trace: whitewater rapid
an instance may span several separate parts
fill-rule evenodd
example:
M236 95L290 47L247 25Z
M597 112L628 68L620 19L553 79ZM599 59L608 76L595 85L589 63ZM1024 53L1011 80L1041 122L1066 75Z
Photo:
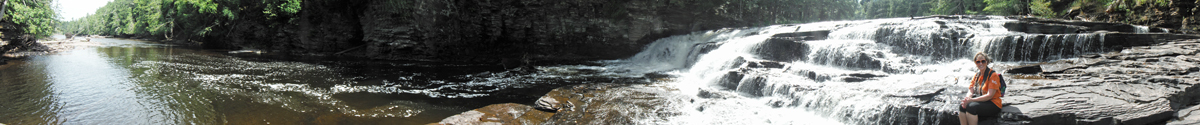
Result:
M622 67L636 72L669 74L677 77L663 84L678 88L679 94L696 96L690 105L672 108L688 112L671 120L681 124L882 124L940 124L936 116L899 116L886 113L896 110L895 105L920 105L932 101L957 101L953 99L928 99L894 98L900 96L930 96L934 98L948 98L937 94L954 94L960 91L930 90L922 88L965 88L970 77L976 70L970 58L975 52L985 52L997 61L990 67L1006 67L1025 63L1068 58L1081 54L1100 52L1106 50L1103 33L1027 33L1005 28L1018 20L995 16L979 16L966 18L897 18L853 21L835 21L747 28L732 28L698 32L664 38L649 45L640 53L623 61ZM917 114L957 111L949 105L916 109Z

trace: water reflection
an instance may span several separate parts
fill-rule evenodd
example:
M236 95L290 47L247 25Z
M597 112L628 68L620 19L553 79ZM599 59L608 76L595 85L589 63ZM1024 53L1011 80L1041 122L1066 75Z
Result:
M11 61L8 65L0 66L0 84L5 91L0 92L0 117L0 123L17 124L295 124L422 124L435 122L451 115L490 104L510 102L530 103L542 94L558 86L596 82L635 81L639 79L585 70L588 66L545 67L549 72L531 74L502 71L495 67L482 65L443 64L423 62L386 62L345 59L334 57L297 58L285 55L243 55L228 53L224 50L205 50L120 39L92 39L105 45L98 47L85 47L52 55L36 56L27 59Z
M45 64L31 64L19 60L15 60L6 65L0 65L0 89L4 89L0 93L0 100L4 100L0 104L0 122L10 124L38 124L57 123L60 121L58 117L59 106L56 105L57 99L52 96L55 93L48 83L44 67ZM24 65L22 66L13 66L15 65Z

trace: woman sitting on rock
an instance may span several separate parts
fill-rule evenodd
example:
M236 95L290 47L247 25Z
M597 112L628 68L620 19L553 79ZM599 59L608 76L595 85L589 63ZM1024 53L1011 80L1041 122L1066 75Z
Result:
M984 116L993 116L998 114L1002 106L999 89L1000 87L1000 75L989 68L987 66L991 61L984 52L975 53L974 60L974 64L980 70L973 78L969 87L969 95L963 99L958 114L961 125L976 125L979 121L979 117Z

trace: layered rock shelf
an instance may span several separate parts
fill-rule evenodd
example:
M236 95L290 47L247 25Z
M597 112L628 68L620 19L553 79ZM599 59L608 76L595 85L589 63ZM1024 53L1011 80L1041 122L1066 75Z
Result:
M1200 84L1200 66L1195 62L1200 62L1200 40L1188 40L1162 43L1148 46L1133 47L1115 52L1087 55L1077 58L1019 67L1013 69L1041 69L1033 72L1025 71L1029 75L1022 74L1012 75L1019 77L1010 80L1010 95L1003 97L1006 106L999 120L1000 123L1052 124L1059 123L1084 124L1104 124L1109 123L1130 124L1195 123L1196 118L1189 117L1189 113L1194 110L1200 96L1197 84Z
M1072 124L1200 124L1199 106L1200 99L1200 77L1200 58L1200 40L1188 40L1162 43L1148 46L1133 47L1115 52L1087 55L1077 58L1009 68L1031 70L1030 67L1040 67L1033 71L1007 73L1009 85L1002 113L997 117L985 118L984 124L1022 124L1049 125ZM611 124L618 123L635 124L645 119L664 118L679 115L680 111L660 110L655 108L689 103L690 97L663 93L671 89L646 85L598 84L585 84L556 89L539 99L534 106L510 103L493 105L460 114L443 120L440 124L456 124L497 122L531 124ZM899 101L888 106L887 113L878 115L908 116L915 119L896 118L896 122L887 122L881 124L958 124L954 110L943 110L947 107L956 106L957 101L965 92L965 88L954 86L932 86L919 90L912 90L910 94L891 94L885 97ZM704 91L699 97L711 99L738 98L738 94L721 93L717 91ZM865 73L847 74L848 78L868 78L875 77ZM657 111L649 114L643 111ZM732 89L742 89L731 85Z
M546 117L528 121L544 121L530 124L626 124L677 123L672 117L697 115L725 115L704 113L715 110L755 110L750 115L759 115L759 110L803 109L825 118L852 124L959 124L957 114L960 101L967 92L965 82L974 70L964 58L978 51L983 51L999 62L991 66L1005 75L1008 84L1001 113L994 117L983 118L983 124L1023 124L1046 125L1073 124L1197 124L1200 119L1200 86L1200 36L1169 30L1140 30L1136 25L1004 17L1007 22L996 23L997 17L953 16L934 16L903 20L872 20L865 23L837 25L831 29L799 29L812 25L782 26L771 28L738 30L750 32L798 29L794 32L767 32L736 35L739 41L733 41L695 36L681 36L689 40L661 48L647 48L651 53L686 52L677 54L638 56L632 59L678 59L674 60L654 60L661 62L686 61L678 63L691 68L678 78L690 82L659 84L587 84L559 88L533 103L538 111L553 112ZM478 117L480 113L469 112L454 117L472 116L481 120L443 120L441 124L480 123L500 117ZM747 123L781 124L765 118L749 118ZM978 30L973 28L1002 26L1009 30ZM700 86L698 90L680 90L679 86ZM513 106L512 111L533 111L523 106ZM762 104L727 106L726 102ZM741 109L737 106L763 106L749 109ZM484 108L474 112L485 112L493 109ZM522 120L514 115L514 121Z

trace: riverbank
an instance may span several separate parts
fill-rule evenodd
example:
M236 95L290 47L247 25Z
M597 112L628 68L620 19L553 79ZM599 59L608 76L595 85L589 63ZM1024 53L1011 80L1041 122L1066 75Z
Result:
M36 44L25 46L18 46L11 50L0 52L0 65L6 64L7 60L25 58L31 56L51 54L73 49L78 47L99 46L101 43L90 42L90 38L105 38L102 36L92 36L88 37L59 38L51 38L54 40L37 40ZM5 46L12 42L4 41L0 41L0 46Z

